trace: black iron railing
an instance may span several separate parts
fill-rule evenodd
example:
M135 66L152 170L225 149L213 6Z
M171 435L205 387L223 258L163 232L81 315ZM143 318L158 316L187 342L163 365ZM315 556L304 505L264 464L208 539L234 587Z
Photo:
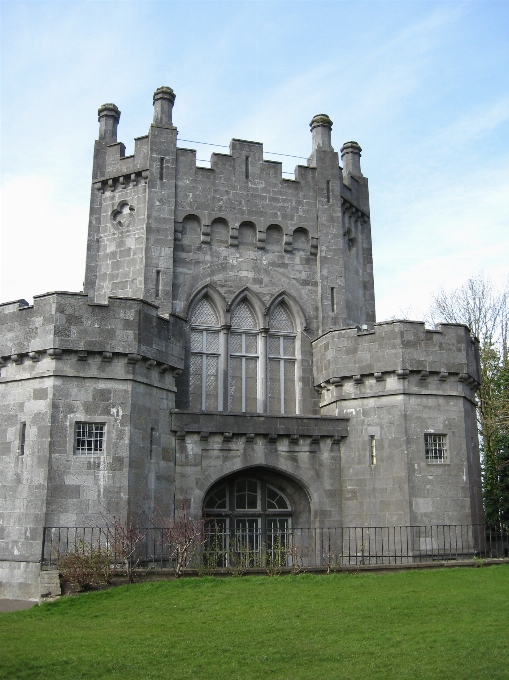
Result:
M113 565L128 561L133 565L148 568L173 568L177 559L183 560L185 568L242 568L291 567L297 569L326 568L330 569L353 565L404 564L435 561L509 557L509 527L504 525L493 527L482 525L446 525L378 527L300 528L263 532L259 529L236 531L212 530L205 524L193 536L164 527L137 528L85 527L45 527L41 563L46 567L57 567L59 557L75 550L95 549L109 554Z

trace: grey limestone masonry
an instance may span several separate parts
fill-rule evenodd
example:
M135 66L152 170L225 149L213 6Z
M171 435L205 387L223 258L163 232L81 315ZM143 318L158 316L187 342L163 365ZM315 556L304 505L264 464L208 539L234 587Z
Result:
M293 527L383 526L481 523L483 519L474 397L479 381L477 342L463 325L443 325L434 331L408 320L376 324L368 183L360 168L361 147L353 140L343 144L339 155L332 146L332 120L322 113L311 120L311 149L307 164L296 166L294 178L283 178L281 163L265 160L261 142L232 139L228 154L212 154L209 168L197 166L195 149L180 148L172 116L175 93L163 86L154 92L154 117L147 136L137 137L132 157L116 139L121 111L111 102L99 108L99 136L94 151L84 292L58 292L35 296L33 306L21 300L0 305L0 452L3 472L0 495L0 595L6 597L35 599L59 589L52 571L39 579L44 527L103 525L115 518L172 517L184 506L195 519L207 514L207 498L217 489L246 478L285 495ZM231 506L226 513L232 529L242 513ZM426 454L432 440L437 450Z

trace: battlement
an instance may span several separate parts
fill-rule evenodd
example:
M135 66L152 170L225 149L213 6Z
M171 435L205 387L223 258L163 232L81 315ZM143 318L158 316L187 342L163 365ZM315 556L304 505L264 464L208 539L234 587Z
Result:
M432 374L442 383L454 375L457 381L474 389L480 384L478 349L478 341L470 335L468 327L458 324L443 324L432 330L425 328L424 322L401 321L391 321L375 324L373 330L364 332L351 328L330 331L313 341L315 380L316 386L339 385L349 381L359 385L369 376L379 383L390 374L402 382L412 374L417 374L422 386Z
M17 302L0 305L0 355L3 359L15 357L14 363L22 363L26 358L36 363L41 355L59 358L63 352L77 352L86 358L87 352L100 353L110 358L115 354L143 358L177 369L183 368L183 320L175 316L164 318L159 315L157 306L142 300L110 297L107 304L97 304L90 302L84 293L57 292L34 296L34 305L24 306Z
M197 165L196 150L178 147L180 179L185 182L186 177L199 177L206 181L210 171L214 171L214 183L230 182L237 176L243 176L250 181L251 189L259 182L275 190L277 183L284 194L286 188L293 197L295 193L310 192L316 196L316 165L321 157L319 153L330 152L337 160L337 156L331 144L332 121L324 113L314 117L310 124L312 135L312 151L307 164L295 166L294 177L283 177L281 162L263 158L263 143L233 138L230 143L230 154L212 153L210 159L210 168ZM125 156L125 144L117 141L117 130L121 111L113 104L105 104L99 110L100 131L98 141L105 144L105 161L101 165L102 173L94 172L94 187L103 191L112 191L147 182L149 176L151 147L150 138L154 129L165 128L174 139L175 147L177 142L177 130L171 123L171 113L175 97L171 88L159 88L154 95L154 121L148 135L136 138L134 155ZM368 204L363 194L367 183L360 170L360 146L355 142L347 142L342 146L343 170L336 161L337 172L344 177L339 198L348 200L365 213L369 214ZM166 113L161 117L160 104L165 101Z

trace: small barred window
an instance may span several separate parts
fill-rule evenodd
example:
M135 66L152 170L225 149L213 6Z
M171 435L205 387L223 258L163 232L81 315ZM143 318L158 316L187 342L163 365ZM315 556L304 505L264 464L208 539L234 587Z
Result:
M447 456L446 435L440 434L424 434L425 442L425 453L426 461L430 463L447 463Z
M105 423L76 422L75 427L75 442L74 451L75 455L100 454L104 454L104 447Z

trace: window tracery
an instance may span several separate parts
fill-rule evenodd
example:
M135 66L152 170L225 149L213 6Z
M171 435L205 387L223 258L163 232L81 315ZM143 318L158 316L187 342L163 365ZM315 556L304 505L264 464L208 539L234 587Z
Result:
M240 413L296 414L297 410L297 333L292 313L284 300L275 305L269 313L268 330L261 331L249 299L244 298L232 309L230 330L221 325L218 310L211 298L207 295L199 300L192 312L190 334L190 409L208 411L227 410Z
M220 350L220 332L218 315L208 298L202 298L198 303L193 314L191 322L191 355L190 378L190 409L195 410L217 411L219 406L219 392L220 386L219 375L221 355Z
M231 319L230 346L230 410L238 412L258 412L259 396L258 392L259 334L248 331L257 329L256 318L246 302L242 301L233 311Z
M268 372L269 394L268 405L270 414L296 414L296 340L293 321L286 307L281 303L274 308L271 314L269 324L268 349Z
M242 558L249 561L250 566L261 566L264 553L269 555L278 550L280 554L288 542L291 523L292 508L287 498L277 489L263 480L248 478L238 478L213 488L207 495L204 502L203 509L208 528L208 549L213 554L217 566L227 566L228 562Z

